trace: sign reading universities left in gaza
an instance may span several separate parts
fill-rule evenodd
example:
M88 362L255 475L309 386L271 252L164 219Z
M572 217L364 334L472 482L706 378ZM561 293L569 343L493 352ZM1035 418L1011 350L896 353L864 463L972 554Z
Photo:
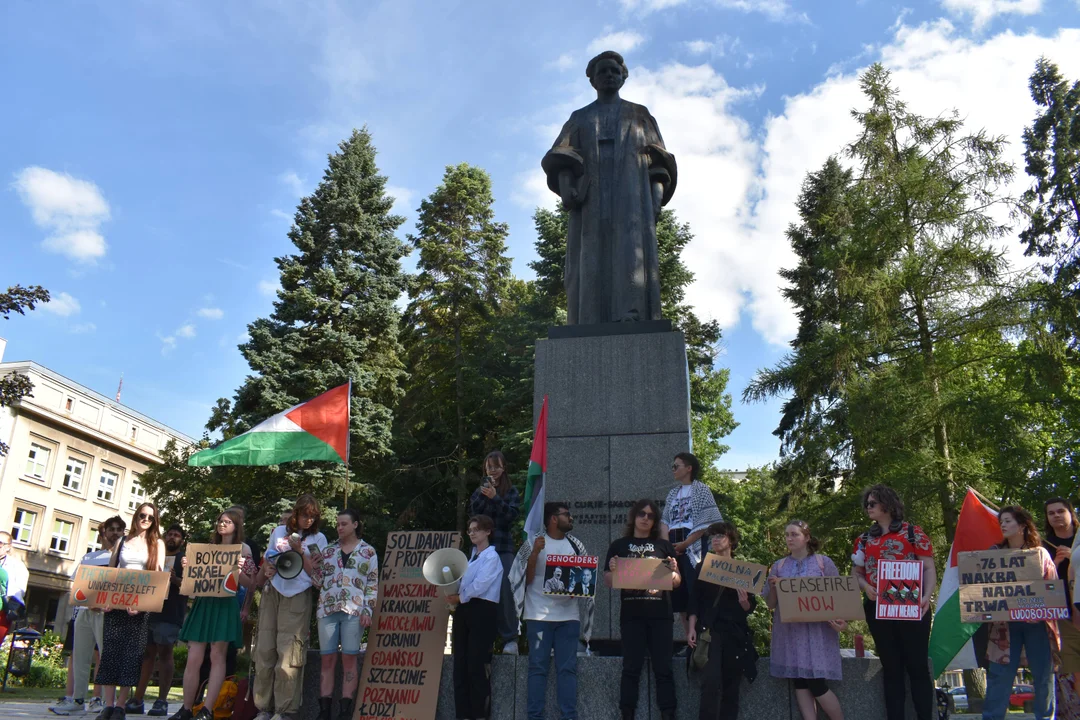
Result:
M160 612L169 590L170 573L132 569L79 565L70 591L71 603L78 607L107 610L118 609L130 609L142 612Z
M380 567L380 578L378 599L367 642L353 720L434 720L437 704L449 615L449 606L441 590L424 579L422 569L425 560L435 550L460 546L461 538L455 531L390 532Z

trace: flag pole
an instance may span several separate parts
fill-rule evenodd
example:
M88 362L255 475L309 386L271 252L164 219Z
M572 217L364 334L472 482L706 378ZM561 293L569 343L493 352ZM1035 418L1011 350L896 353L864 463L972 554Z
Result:
M351 401L352 379L350 376L348 383L348 392L347 396L348 400L347 407L347 426L348 430L346 436L346 454L344 467L345 475L345 481L343 494L344 496L343 509L347 509L350 491L350 470L349 465L351 441Z
M972 487L968 485L968 489L980 500L989 507L995 511L999 510L998 506L994 502L987 498L978 491Z

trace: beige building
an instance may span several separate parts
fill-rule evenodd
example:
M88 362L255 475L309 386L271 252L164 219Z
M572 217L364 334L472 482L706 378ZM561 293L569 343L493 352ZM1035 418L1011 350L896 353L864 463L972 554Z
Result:
M13 372L28 376L34 384L33 394L11 407L0 408L0 440L9 446L8 455L0 458L0 527L11 530L14 550L24 561L31 572L26 600L28 620L33 627L65 633L70 578L82 554L94 549L99 523L119 513L129 525L132 513L145 496L138 482L141 473L160 460L158 453L171 438L192 445L193 439L33 362L3 362L4 341L0 338L0 377Z

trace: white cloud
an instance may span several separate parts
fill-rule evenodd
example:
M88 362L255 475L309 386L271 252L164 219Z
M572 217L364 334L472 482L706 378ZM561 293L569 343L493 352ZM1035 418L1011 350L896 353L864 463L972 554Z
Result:
M78 314L81 310L81 306L78 300L66 292L61 292L52 296L48 303L42 305L42 309L46 311L61 317L68 317Z
M270 210L270 214L276 218L290 222L294 221L294 215L276 208Z
M548 65L562 72L573 69L577 63L577 61L572 53L563 53L555 60Z
M683 44L689 53L697 55L703 54L710 51L714 46L714 42L698 39L696 40L688 41L683 43Z
M51 233L41 244L46 251L64 255L77 262L92 264L106 254L107 244L99 229L101 224L110 218L109 207L100 190L94 183L40 167L28 167L16 174L14 185L22 201L31 211L35 224Z
M809 21L805 13L795 13L787 0L712 0L713 4L723 9L737 10L748 13L760 13L773 20L795 20L805 22ZM688 0L620 0L620 4L627 10L638 10L645 14L661 11L684 4Z
M538 207L555 210L559 198L547 188L545 173L539 168L532 170L520 172L514 177L514 185L511 191L511 200L521 207L531 211Z
M96 324L89 322L87 323L77 324L71 327L69 331L73 334L88 334L96 331Z
M196 312L198 316L206 319L215 320L223 319L224 313L222 309L214 307L203 307Z
M175 336L161 336L159 333L158 338L162 343L161 351L162 355L166 355L175 349L177 342Z
M280 288L279 281L263 280L258 283L258 290L260 294L271 297L275 296Z
M196 337L196 330L194 325L190 323L187 323L178 328L175 333L175 336L180 338L189 339Z
M288 171L281 174L278 179L289 188L290 192L297 197L304 197L305 182L293 171Z
M941 0L941 4L953 15L964 16L970 16L974 27L978 29L982 28L996 16L1006 14L1033 15L1042 11L1042 0Z
M633 31L620 31L606 34L593 40L587 48L590 54L596 54L608 50L613 50L620 53L628 53L645 42L645 38L640 34Z
M406 213L415 210L413 204L416 195L414 191L404 187L389 185L385 185L385 194L393 198L394 202L393 208L396 213Z

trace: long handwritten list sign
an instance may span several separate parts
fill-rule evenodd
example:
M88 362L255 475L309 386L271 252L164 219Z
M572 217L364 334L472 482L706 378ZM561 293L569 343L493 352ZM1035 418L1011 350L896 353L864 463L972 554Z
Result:
M389 533L380 569L379 596L370 630L358 692L354 720L431 720L435 717L449 612L448 605L439 588L427 582L422 575L422 564L433 551L449 547L459 547L461 539L457 532L421 531Z

